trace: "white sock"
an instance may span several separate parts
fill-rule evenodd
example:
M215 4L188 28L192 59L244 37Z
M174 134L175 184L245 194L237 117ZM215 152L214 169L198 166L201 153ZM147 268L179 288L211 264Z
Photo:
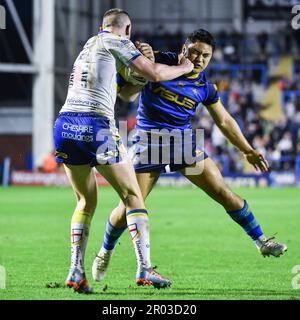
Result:
M150 244L149 223L148 214L146 210L142 209L143 210L133 210L127 213L127 223L129 232L131 236L132 240L134 246L137 259L138 268L137 273L139 273L143 270L151 267L150 254Z
M84 271L83 254L81 246L72 245L71 250L71 268L69 269L73 270L76 269L83 273Z
M90 225L77 223L72 223L71 226L71 269L77 269L81 272L84 272L84 261L86 248L89 235L89 231Z

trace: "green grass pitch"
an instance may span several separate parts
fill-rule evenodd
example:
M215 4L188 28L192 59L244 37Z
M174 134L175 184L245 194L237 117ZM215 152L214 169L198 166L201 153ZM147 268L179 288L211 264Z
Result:
M134 251L127 231L122 237L117 247L106 279L101 283L94 283L91 277L91 267L94 256L101 244L108 215L119 200L111 188L99 188L98 206L92 225L86 260L87 276L96 293L88 296L76 294L70 289L62 287L68 271L70 254L69 245L69 225L75 199L70 188L24 187L0 188L0 264L6 268L6 289L0 290L0 299L91 299L104 300L129 299L133 300L144 299L186 299L191 300L210 299L300 299L300 289L294 290L291 283L293 278L292 269L295 265L300 265L300 239L299 235L300 215L300 204L299 189L240 189L235 191L247 199L267 237L277 232L277 239L288 244L288 252L279 258L263 258L243 230L231 220L220 206L209 198L201 191L193 187L178 188L156 187L146 202L150 214L151 230L151 256L153 265L157 265L159 272L170 277L173 281L173 288L162 290L146 287L137 287L134 282L136 266ZM47 284L56 283L57 288L47 288Z

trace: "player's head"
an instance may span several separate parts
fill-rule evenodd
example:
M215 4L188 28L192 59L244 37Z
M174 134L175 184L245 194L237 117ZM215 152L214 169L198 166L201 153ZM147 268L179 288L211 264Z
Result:
M125 10L117 8L113 8L104 13L104 17L103 15L102 29L108 29L115 33L116 33L121 36L126 37L129 39L131 35L131 20L129 14Z
M203 29L198 29L189 35L183 47L182 53L186 57L194 64L194 68L193 73L198 73L202 72L206 68L210 61L212 57L213 52L215 48L215 41L212 35L207 31Z

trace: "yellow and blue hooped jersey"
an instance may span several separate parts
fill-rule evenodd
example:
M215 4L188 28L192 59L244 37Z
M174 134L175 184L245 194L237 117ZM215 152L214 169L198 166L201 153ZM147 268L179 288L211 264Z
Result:
M156 83L150 82L144 87L141 93L139 103L137 119L137 128L147 130L156 128L181 129L187 129L192 127L191 120L195 113L197 106L201 103L206 106L212 106L219 101L220 98L216 86L208 81L207 81L204 73L200 73L192 78L188 78L183 76L170 81L160 82ZM169 65L178 65L178 54L171 52L161 52L155 55L156 62ZM120 74L118 77L118 84L121 88L125 81Z

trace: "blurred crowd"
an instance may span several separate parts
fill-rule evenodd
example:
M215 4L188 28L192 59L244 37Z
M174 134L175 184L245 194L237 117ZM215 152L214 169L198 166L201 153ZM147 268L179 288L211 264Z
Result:
M238 92L235 88L230 92L228 105L226 105L227 109L237 122L250 144L266 156L271 164L273 169L288 170L293 170L295 165L295 157L300 155L300 96L294 99L291 99L284 105L286 117L274 122L264 120L259 117L259 103L254 100L253 95L251 91L247 93L241 85L242 90ZM244 163L240 161L241 156L237 149L228 142L215 124L205 108L198 108L197 115L194 120L194 128L205 128L205 146L206 152L210 155L222 158L224 155L228 157L231 172L244 172Z
M244 38L240 33L234 32L229 33L224 31L214 35L216 39L217 45L212 63L217 65L228 64L253 64L266 65L266 82L262 81L262 71L253 69L234 73L229 69L209 68L207 72L208 79L217 84L223 103L229 112L235 119L248 140L253 146L264 154L270 161L273 169L294 170L296 156L300 156L300 58L298 61L300 50L300 31L291 31L286 28L277 33L270 35L265 32ZM205 108L199 107L193 122L194 128L201 128L205 129L206 152L213 157L229 159L229 168L231 172L242 172L246 170L240 154L236 149L228 143L209 115ZM283 117L276 121L268 121L259 116L262 107L261 102L270 81L276 81L284 94L281 102ZM162 32L155 35L145 34L141 35L136 34L133 40L139 40L149 42L156 50L167 50L180 52L185 39L182 33L179 31L173 35ZM293 79L287 79L283 77L279 79L268 79L268 71L271 67L270 62L276 63L279 57L287 54L293 56ZM118 117L122 119L127 118L129 130L134 128L137 102L130 104L118 101L116 112Z

